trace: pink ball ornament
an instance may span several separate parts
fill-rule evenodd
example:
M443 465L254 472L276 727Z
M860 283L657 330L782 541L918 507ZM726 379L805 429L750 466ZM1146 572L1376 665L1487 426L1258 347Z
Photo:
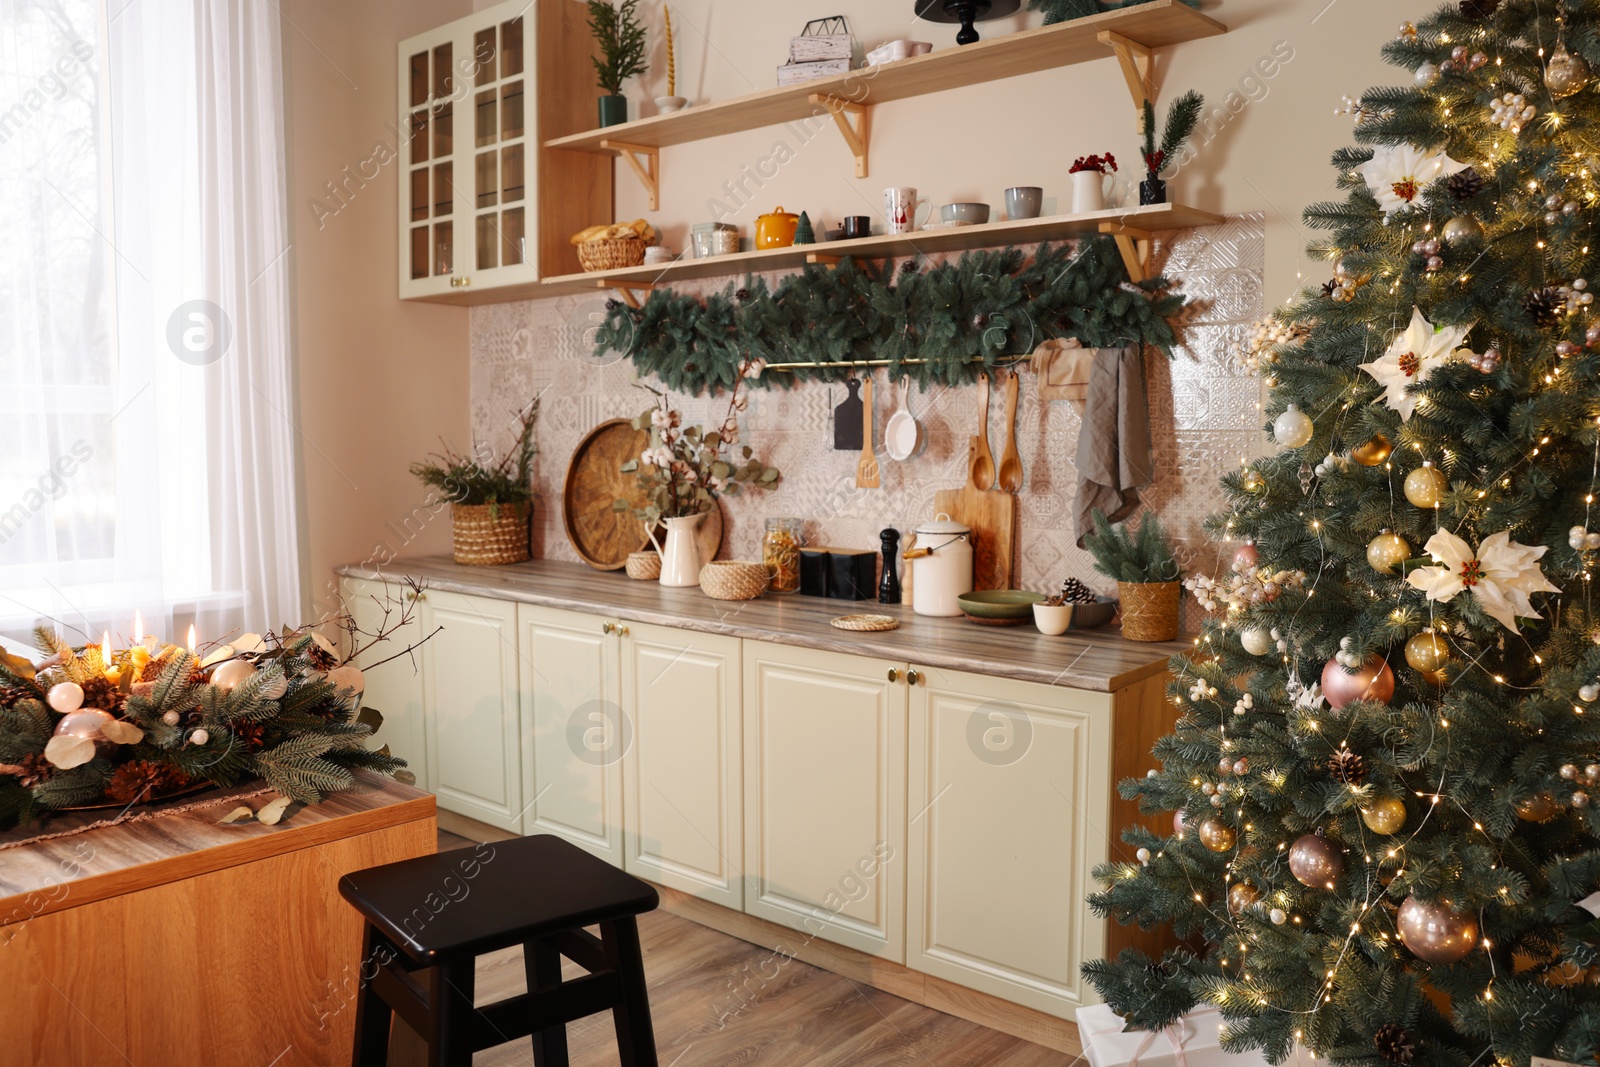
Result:
M1181 835L1185 832L1185 817L1183 809L1180 809L1174 812L1172 821L1174 834Z
M1479 931L1473 915L1456 913L1442 903L1425 903L1410 895L1400 906L1397 916L1397 927L1401 941L1413 954L1430 963L1451 964L1460 961L1477 946Z
M1232 559L1232 569L1237 572L1242 572L1250 570L1256 567L1259 561L1259 552L1253 541L1246 541L1235 549Z
M64 715L54 728L54 735L80 738L96 742L103 742L103 727L115 719L112 715L100 709L82 709Z
M1322 836L1309 834L1300 838L1291 846L1288 860L1291 874L1306 887L1323 889L1331 888L1343 871L1346 863L1339 848Z
M1360 669L1351 673L1331 658L1325 665L1321 678L1321 692L1333 709L1342 709L1351 703L1360 700L1382 703L1388 702L1394 694L1395 682L1393 673L1386 661L1381 656L1373 655L1367 658Z

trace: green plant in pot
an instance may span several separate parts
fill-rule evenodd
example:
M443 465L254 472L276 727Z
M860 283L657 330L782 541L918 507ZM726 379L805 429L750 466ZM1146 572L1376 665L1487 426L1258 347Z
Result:
M1122 617L1123 637L1138 641L1163 641L1173 639L1178 634L1181 572L1170 543L1155 513L1146 511L1136 532L1125 524L1113 527L1101 510L1095 509L1092 514L1095 530L1084 538L1084 545L1092 554L1097 570L1117 581Z
M491 449L480 445L471 456L456 453L446 445L443 452L433 454L410 466L410 472L435 492L429 497L431 507L449 501L452 515L454 561L474 565L517 563L530 558L530 521L532 510L531 468L537 449L534 434L540 405L537 398L519 414L519 434L514 450L496 460Z
M647 69L644 59L646 48L646 34L636 15L637 0L624 0L617 6L609 0L587 0L588 24L599 45L601 55L592 59L598 78L598 85L607 94L599 97L599 126L604 127L625 123L627 119L627 100L621 94L621 86L626 79L643 74Z
M1143 120L1144 143L1143 154L1147 169L1147 177L1140 185L1140 204L1145 205L1166 203L1166 183L1161 177L1162 172L1176 157L1196 129L1203 107L1203 97L1197 91L1191 90L1174 101L1168 111L1159 147L1156 142L1154 105L1147 99L1144 105Z

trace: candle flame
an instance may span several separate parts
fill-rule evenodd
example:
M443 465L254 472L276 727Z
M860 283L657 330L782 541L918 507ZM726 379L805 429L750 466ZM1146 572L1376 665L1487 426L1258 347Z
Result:
M194 624L190 625L188 633L188 650L192 656L196 650L196 632Z
M112 663L108 631L103 631L103 636L101 648L102 667L109 668Z

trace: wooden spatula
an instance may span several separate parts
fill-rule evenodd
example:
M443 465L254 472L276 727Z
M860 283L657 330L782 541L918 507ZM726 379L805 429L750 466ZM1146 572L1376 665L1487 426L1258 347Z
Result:
M1006 394L1005 405L1007 426L1005 447L998 470L998 481L1000 489L1008 493L1017 493L1022 486L1023 470L1017 443L1017 411L1019 395L1019 375L1014 369L1009 372L1006 382Z
M993 488L995 478L995 465L988 441L988 415L990 384L988 374L979 374L978 445L977 455L972 464L972 483L977 489L986 490Z
M879 466L874 450L873 378L869 374L862 379L862 401L863 425L862 448L858 464L856 483L858 488L878 488L880 484Z

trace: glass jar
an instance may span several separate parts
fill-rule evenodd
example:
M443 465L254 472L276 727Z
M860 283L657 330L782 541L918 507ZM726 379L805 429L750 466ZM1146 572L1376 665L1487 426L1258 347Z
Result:
M800 590L800 571L802 536L802 520L795 518L767 518L763 543L763 561L769 576L768 592L791 593Z

